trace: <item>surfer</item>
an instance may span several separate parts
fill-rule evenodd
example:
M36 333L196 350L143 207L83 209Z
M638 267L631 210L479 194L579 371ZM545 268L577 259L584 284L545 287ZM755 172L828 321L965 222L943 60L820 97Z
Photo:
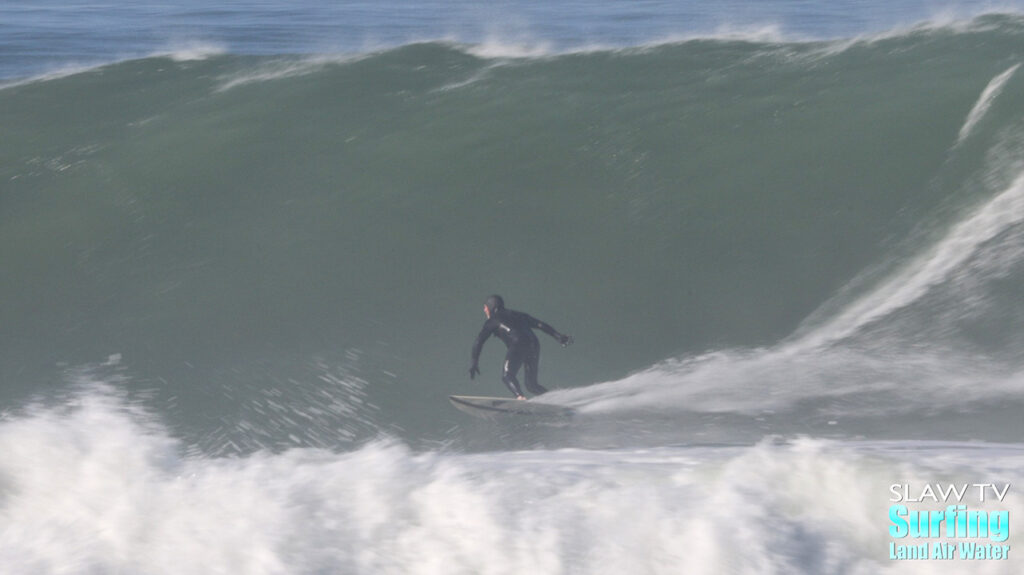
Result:
M480 371L478 365L479 356L486 340L492 335L496 336L506 344L507 352L503 366L502 380L517 399L526 400L516 376L521 366L524 370L527 390L535 395L544 394L547 390L538 383L538 371L540 351L540 344L532 329L539 329L555 339L564 347L574 342L572 336L561 334L548 324L522 312L506 309L502 297L497 295L491 295L485 302L484 309L487 319L472 348L472 363L469 373L472 380Z

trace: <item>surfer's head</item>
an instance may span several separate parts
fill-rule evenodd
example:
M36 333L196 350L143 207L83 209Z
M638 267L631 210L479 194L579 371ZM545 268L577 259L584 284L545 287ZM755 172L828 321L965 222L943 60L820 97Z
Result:
M503 298L499 295L491 295L486 300L484 306L484 311L488 318L497 311L504 309L504 303Z

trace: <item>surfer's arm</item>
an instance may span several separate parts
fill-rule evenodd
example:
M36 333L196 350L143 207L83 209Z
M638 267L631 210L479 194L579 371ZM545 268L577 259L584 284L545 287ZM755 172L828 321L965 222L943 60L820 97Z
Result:
M472 347L471 354L471 362L470 375L471 379L479 373L478 362L483 347L488 338L492 335L494 328L492 321L488 320L481 331L478 335Z
M564 346L571 344L573 342L573 338L567 335L561 334L550 325L531 316L528 316L531 326L542 331L551 337L555 339Z

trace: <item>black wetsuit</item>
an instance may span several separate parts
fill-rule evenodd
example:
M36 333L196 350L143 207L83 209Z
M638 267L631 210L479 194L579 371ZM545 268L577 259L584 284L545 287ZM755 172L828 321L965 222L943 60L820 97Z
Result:
M503 368L502 380L512 393L518 397L523 395L516 377L521 365L524 369L527 390L536 395L546 393L546 389L538 383L538 371L540 352L540 344L532 329L540 329L564 345L571 341L571 337L560 334L551 326L523 312L501 308L492 312L476 339L472 349L472 363L471 374L476 368L483 345L490 336L494 335L504 342L507 348L507 352Z

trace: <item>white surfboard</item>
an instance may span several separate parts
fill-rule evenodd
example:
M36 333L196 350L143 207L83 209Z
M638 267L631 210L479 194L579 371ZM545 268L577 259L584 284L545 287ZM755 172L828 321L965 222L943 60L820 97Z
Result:
M521 400L506 398L451 395L448 399L456 408L475 417L490 419L495 417L508 415L531 416L548 418L555 417L571 417L575 412L572 408L539 402L535 400Z

